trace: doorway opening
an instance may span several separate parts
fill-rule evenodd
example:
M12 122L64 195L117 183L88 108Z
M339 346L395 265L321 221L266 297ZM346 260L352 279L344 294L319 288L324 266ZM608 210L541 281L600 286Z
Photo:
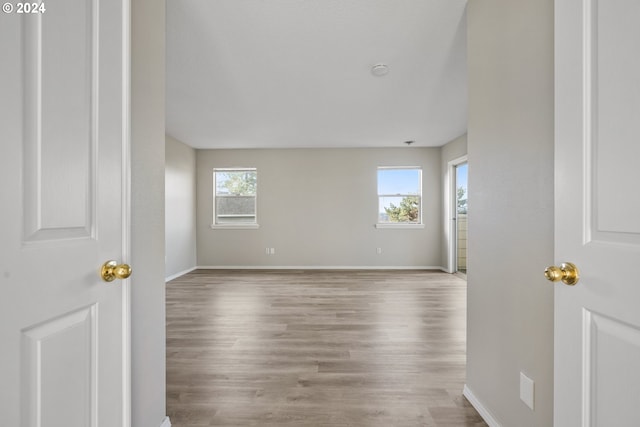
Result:
M466 276L468 268L467 263L468 197L468 169L467 156L463 156L449 162L449 198L448 209L450 222L449 231L449 273L457 273Z
M466 162L455 166L456 198L456 209L455 214L456 236L455 240L456 250L456 272L467 275L467 238L468 200L467 196L468 192L468 165Z

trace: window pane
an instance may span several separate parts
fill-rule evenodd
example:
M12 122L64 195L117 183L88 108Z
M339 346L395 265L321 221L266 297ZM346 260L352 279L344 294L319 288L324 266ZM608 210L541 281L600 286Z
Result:
M378 221L381 223L420 223L419 207L420 205L420 200L419 196L403 196L397 197L393 196L391 197L379 197L379 216Z
M236 223L241 222L245 222L255 223L256 206L255 197L216 197L216 211L217 223L227 223L232 222Z
M409 195L411 194L420 195L420 169L378 169L378 194L395 195Z
M216 195L256 196L257 178L257 172L249 170L242 170L238 171L215 171Z

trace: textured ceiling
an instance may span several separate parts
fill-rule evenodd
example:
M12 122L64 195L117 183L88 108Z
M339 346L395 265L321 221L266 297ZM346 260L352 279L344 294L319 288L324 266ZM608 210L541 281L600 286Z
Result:
M440 146L466 132L467 114L466 45L466 0L168 0L167 5L167 86L166 133L196 148L357 147L390 147L404 145L402 141L415 140L414 146ZM389 72L380 78L371 74L371 67L379 63L387 63Z

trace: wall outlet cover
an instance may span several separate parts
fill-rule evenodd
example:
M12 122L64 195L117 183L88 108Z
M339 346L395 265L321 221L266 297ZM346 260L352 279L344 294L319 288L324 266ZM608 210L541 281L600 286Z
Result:
M530 409L534 410L534 381L521 372L520 375L520 398Z

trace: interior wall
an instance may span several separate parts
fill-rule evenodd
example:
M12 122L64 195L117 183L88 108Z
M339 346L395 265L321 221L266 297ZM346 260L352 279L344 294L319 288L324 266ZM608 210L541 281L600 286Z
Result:
M166 234L165 253L166 258L165 277L170 278L186 273L196 267L196 153L194 149L168 135L166 140L165 175L165 230Z
M443 220L441 228L442 238L441 257L443 266L448 270L450 245L451 223L454 213L450 211L451 197L450 190L451 192L450 184L452 177L449 176L449 162L463 156L467 155L467 135L465 134L441 147L441 161L442 181L443 203L442 212L443 210Z
M553 62L554 0L484 0L468 3L469 118L468 133L468 158L470 166L469 201L473 214L469 216L467 388L502 426L552 426L553 420L553 289L543 277L543 269L553 261L553 201L554 117ZM535 410L530 410L519 398L519 379L520 371L535 381Z
M164 128L165 118L165 3L152 0L133 0L131 14L132 33L131 94L131 121L132 243L131 310L132 360L132 427L159 427L165 419L165 303L164 270L164 186L165 152Z
M403 147L388 149L285 149L263 150L197 150L197 216L198 232L197 253L199 266L320 267L376 267L439 268L441 264L441 197L440 148ZM425 227L421 229L377 229L377 166L421 166L423 173L423 220ZM257 212L259 229L237 230L211 229L213 184L212 172L215 167L256 167L258 174ZM275 249L275 255L265 255L267 247ZM382 248L382 254L377 254L377 248Z

